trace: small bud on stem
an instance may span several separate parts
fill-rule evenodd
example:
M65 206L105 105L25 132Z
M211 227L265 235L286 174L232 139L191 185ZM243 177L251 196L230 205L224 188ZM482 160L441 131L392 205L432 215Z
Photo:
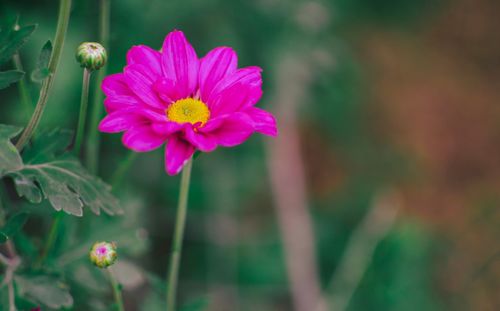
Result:
M79 62L81 66L91 71L97 70L104 66L107 60L107 54L105 48L101 44L94 42L84 42L79 46L77 50L76 57L77 61Z
M110 266L115 262L117 258L116 245L114 242L108 243L110 242L96 242L92 247L89 254L90 261L95 265L100 268L106 268Z

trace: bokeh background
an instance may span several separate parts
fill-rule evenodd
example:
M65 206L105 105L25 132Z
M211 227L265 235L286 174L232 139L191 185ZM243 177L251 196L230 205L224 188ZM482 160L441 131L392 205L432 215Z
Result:
M494 0L123 0L112 1L108 73L121 72L128 48L141 43L159 49L166 34L176 28L184 31L200 56L219 45L232 46L238 53L240 66L257 65L263 67L264 93L260 106L275 113L281 135L275 139L254 135L245 145L198 156L194 165L180 282L180 303L204 304L212 311L341 310L500 310L500 63L500 2ZM77 310L106 310L110 294L102 275L86 261L83 255L95 240L114 240L118 242L127 310L161 311L159 300L163 292L159 281L165 276L180 178L167 176L163 169L163 154L161 150L139 155L114 188L127 213L119 218L86 214L83 220L67 216L53 256L65 269ZM74 0L68 36L55 84L41 127L76 128L82 73L73 56L79 42L98 40L98 0ZM20 15L20 24L38 23L36 33L20 52L27 71L35 67L37 55L46 40L53 37L57 14L57 0L1 0L0 13ZM119 135L102 135L99 175L109 182L120 163L131 155L121 144ZM20 103L15 86L0 92L0 123L24 125L28 118ZM31 207L34 214L23 237L36 246L41 245L49 227L53 211L46 203ZM31 84L33 99L37 96L39 86Z

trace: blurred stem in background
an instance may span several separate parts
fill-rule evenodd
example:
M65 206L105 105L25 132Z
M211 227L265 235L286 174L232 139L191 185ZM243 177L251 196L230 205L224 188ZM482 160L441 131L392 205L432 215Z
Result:
M185 166L182 171L178 205L173 239L172 244L172 248L168 271L166 287L167 289L167 311L175 311L176 293L180 263L185 224L186 222L187 206L189 190L191 172L193 159L191 158Z
M24 75L18 83L18 88L21 101L21 102L25 109L27 118L31 115L33 109L33 105L31 97L29 93L28 85L27 85L25 76ZM19 53L16 53L13 57L13 63L16 69L24 72L24 70L21 59Z
M48 238L47 238L46 242L39 259L37 263L37 267L42 267L55 242L57 238L61 220L62 219L64 215L62 211L57 211L59 212L56 212L51 225Z
M17 150L22 150L25 145L30 139L34 133L40 121L46 106L51 89L56 75L56 71L62 52L66 35L69 22L71 6L71 0L60 0L59 12L57 25L52 54L48 65L49 73L48 77L43 82L38 101L32 116L28 124L16 144Z
M294 310L299 311L312 311L312 306L323 305L320 283L318 279L318 273L314 233L313 235L312 223L307 206L307 198L303 162L300 152L300 142L297 124L297 110L300 103L304 101L311 77L310 64L305 61L306 57L300 57L289 52L281 56L282 61L277 65L276 80L276 96L274 100L276 108L276 115L280 116L280 135L268 145L268 164L277 217L283 241L287 271L290 284Z
M118 188L121 184L121 183L124 179L124 177L127 172L136 159L137 159L138 153L133 151L129 151L129 152L125 159L123 159L118 167L115 171L110 180L110 184L114 190L115 189Z
M369 210L351 236L342 257L326 290L327 298L332 309L341 311L346 310L352 297L359 285L370 263L376 248L379 243L387 234L394 224L400 204L399 196L391 190L386 190L378 193L374 200L373 207ZM317 307L317 311L322 310Z
M97 173L98 169L98 159L100 136L99 137L98 126L99 120L102 113L102 105L103 97L101 89L101 83L107 73L107 64L102 68L101 68L97 76L97 80L94 87L93 102L91 109L91 114L87 141L86 156L86 167L92 173ZM111 0L100 0L100 8L99 37L99 41L109 53L109 44L110 22Z
M4 277L2 281L2 286L7 284L8 292L8 300L9 306L8 311L16 311L17 309L15 303L15 292L13 279L14 273L20 264L21 262L19 258L20 257L8 258L0 254L0 263L6 266L5 272L4 273Z
M89 93L89 85L91 73L91 70L84 68L83 70L82 87L81 98L81 102L78 123L76 133L75 145L74 150L76 155L78 156L81 150L84 132L85 127L85 123L87 112L88 101Z

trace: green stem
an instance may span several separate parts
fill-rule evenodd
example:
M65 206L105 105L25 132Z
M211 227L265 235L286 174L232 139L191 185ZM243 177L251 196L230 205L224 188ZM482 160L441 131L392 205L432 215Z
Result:
M18 83L18 87L19 93L21 100L22 105L23 105L26 112L27 116L31 115L33 109L33 105L31 97L29 93L25 75L24 75ZM15 53L13 57L13 63L16 69L20 71L24 71L24 70L21 59L19 53Z
M5 192L5 185L3 182L0 186L0 226L4 226L5 222L6 208L4 205L4 200L5 200L7 196ZM17 253L12 239L10 239L6 242L5 247L6 251L10 259L17 257Z
M49 233L49 235L46 241L44 248L38 261L38 266L42 266L48 255L53 247L54 244L57 238L61 220L63 216L63 212L60 211L55 214Z
M87 112L88 101L89 93L89 84L91 73L90 69L84 68L83 73L81 100L80 110L78 124L76 133L75 146L75 151L76 155L79 155L81 150L84 132L85 127L85 123Z
M98 129L99 120L102 113L102 107L103 97L101 89L101 84L107 72L107 64L99 70L96 83L94 88L92 108L89 126L89 131L87 140L86 159L86 165L91 173L97 173L98 167L98 163L99 143L100 139ZM100 42L106 49L109 56L109 44L110 22L110 15L111 5L110 0L100 0L100 13L99 36Z
M32 116L28 124L16 144L17 150L22 150L25 145L32 136L38 125L43 114L54 79L57 67L60 59L69 22L71 4L71 0L60 0L58 20L53 50L48 67L50 74L43 82L38 101Z
M192 159L190 159L183 169L181 179L179 198L174 235L172 245L172 249L167 279L167 311L175 311L175 305L177 286L180 263L182 249L182 245L187 211L187 206L191 171L192 165Z
M131 151L130 151L126 158L122 161L121 162L120 166L118 167L113 175L110 180L110 183L113 189L119 187L119 186L124 178L123 178L125 174L136 159L138 154L137 152Z
M114 298L117 306L118 311L125 311L120 287L111 269L111 267L110 267L106 269L108 273L113 291Z

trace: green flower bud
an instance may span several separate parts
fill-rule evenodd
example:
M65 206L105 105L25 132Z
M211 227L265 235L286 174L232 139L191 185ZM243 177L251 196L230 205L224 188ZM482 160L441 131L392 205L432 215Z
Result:
M117 258L116 245L114 242L108 243L110 242L96 242L92 247L89 254L90 260L93 264L100 268L106 268L110 266L115 262Z
M92 71L97 70L104 66L107 60L107 54L105 48L101 44L93 42L85 42L79 45L77 50L76 57L77 61L82 65L80 66L88 69Z

